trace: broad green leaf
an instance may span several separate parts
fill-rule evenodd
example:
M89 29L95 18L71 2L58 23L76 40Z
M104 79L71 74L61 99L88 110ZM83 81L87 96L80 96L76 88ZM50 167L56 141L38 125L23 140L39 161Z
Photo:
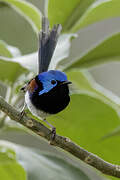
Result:
M9 50L6 43L4 41L0 40L0 56L2 56L9 57L9 58L13 57L11 52Z
M11 148L6 147L0 144L0 179L3 180L1 179L10 180L16 179L19 180L26 180L26 175L25 171L21 165L17 162L16 156L14 152Z
M83 15L80 19L79 17L79 19L71 30L71 31L75 32L74 31L80 30L79 29L87 26L96 22L101 21L105 19L116 17L120 16L120 10L119 12L120 6L120 1L118 0L98 0L96 1L92 4L91 5Z
M97 64L104 63L111 61L119 61L120 59L120 48L119 50L120 44L120 33L116 33L118 34L110 35L112 36L107 38L103 41L102 39L101 42L90 49L81 57L78 55L75 57L74 57L73 61L69 62L71 63L71 65L69 64L67 65L69 69L70 68L88 67L93 66Z
M23 1L19 0L0 0L0 2L2 2L6 3L12 7L14 9L21 15L30 23L32 27L35 31L37 33L39 32L41 25L41 15L40 10L35 7L35 6L28 2L21 0Z
M12 62L12 58L10 59L11 58L0 57L0 80L3 81L14 83L17 78L23 73L27 72L27 70L19 65L18 63Z
M9 45L5 42L1 40L0 41L0 80L4 82L5 81L7 82L8 81L13 83L19 76L20 75L24 72L26 72L26 69L24 68L14 61L17 57L18 56L22 55L21 54L20 50L17 48Z
M120 98L116 96L112 93L109 91L105 89L94 81L94 80L88 72L87 70L83 70L79 71L71 71L67 73L67 74L69 78L74 84L79 91L76 93L84 94L85 96L85 94L91 97L95 98L108 105L112 108L117 112L118 112L118 117L120 114ZM110 137L111 141L113 137L116 138L116 136L120 136L120 126L119 124L112 129L112 130L107 132L100 136L102 137L98 139L99 143L104 143L101 141L105 141L104 144ZM95 108L95 113L96 111L96 106ZM104 126L104 121L103 124ZM114 125L114 122L113 123ZM114 142L114 139L113 140Z
M101 141L106 140L109 138L111 138L115 136L120 136L120 126L117 127L107 134L105 135L101 138Z
M62 24L63 28L64 31L71 29L74 25L79 19L86 11L89 6L96 0L65 0L67 1L61 0L62 1L56 0L50 0L46 1L46 15L47 13L52 27L55 23L59 23Z
M65 0L67 1L61 0L62 1L56 0L48 0L48 1L46 4L46 14L47 12L47 5L48 7L48 16L52 25L55 23L61 23L63 27L63 30L66 31L76 32L77 31L81 28L85 27L96 22L101 21L105 19L115 17L120 16L120 10L119 12L120 6L120 1L118 0L73 0L75 1L69 0Z
M114 94L103 87L101 86L97 83L95 81L92 77L90 73L86 70L81 70L77 71L73 70L74 71L69 71L67 74L69 79L73 82L73 93L81 94L85 94L94 98L98 99L102 102L107 104L112 107L112 108L118 112L118 117L120 113L120 98L115 95Z
M13 144L8 142L2 141L0 141L0 143L3 147L10 148L15 151L17 157L18 163L20 160L20 162L27 172L28 178L29 180L33 180L33 179L37 180L41 180L45 179L46 180L54 179L61 180L67 180L67 179L71 180L75 179L76 180L97 180L96 176L96 172L94 172L94 178L88 177L87 173L85 173L85 167L87 171L89 168L84 166L84 170L83 170L69 162L65 160L61 157L56 156L58 155L54 155L51 153L44 153L36 149L32 150L34 149L27 148ZM102 176L98 178L102 180Z
M18 48L8 45L5 41L1 40L0 41L0 56L4 56L10 58L20 56L21 54L20 50Z

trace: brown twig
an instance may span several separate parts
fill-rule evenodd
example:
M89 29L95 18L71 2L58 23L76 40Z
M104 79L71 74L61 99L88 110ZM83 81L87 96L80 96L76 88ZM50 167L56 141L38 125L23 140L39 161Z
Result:
M55 140L51 142L52 144L53 145L61 148L70 153L81 160L90 165L94 167L103 173L109 175L120 178L120 167L119 165L115 165L107 162L95 155L94 154L87 151L76 144L69 139L65 137L57 135L56 134ZM16 121L28 128L34 132L38 135L43 137L47 140L50 141L51 137L51 130L46 127L41 123L25 115L21 117L21 113L15 109L15 108L10 105L1 97L0 98L0 110L1 110L8 115L11 119Z

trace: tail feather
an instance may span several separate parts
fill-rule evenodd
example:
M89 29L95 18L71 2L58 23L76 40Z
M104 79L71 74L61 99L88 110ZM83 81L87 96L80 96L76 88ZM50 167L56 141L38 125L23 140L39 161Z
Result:
M55 24L50 32L49 27L49 22L47 18L43 17L42 20L42 31L40 32L39 39L39 48L38 53L39 69L39 73L46 71L47 71L52 57L58 40L58 38L62 28L60 24L56 25Z

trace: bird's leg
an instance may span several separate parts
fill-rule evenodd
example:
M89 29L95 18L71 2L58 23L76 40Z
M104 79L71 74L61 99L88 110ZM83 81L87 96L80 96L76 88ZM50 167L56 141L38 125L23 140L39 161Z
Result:
M26 102L25 101L23 107L21 111L21 116L23 117L25 115L25 111L24 111L27 106Z
M52 142L55 138L56 134L56 128L52 125L45 119L43 121L47 123L45 124L47 124L52 128L51 137Z

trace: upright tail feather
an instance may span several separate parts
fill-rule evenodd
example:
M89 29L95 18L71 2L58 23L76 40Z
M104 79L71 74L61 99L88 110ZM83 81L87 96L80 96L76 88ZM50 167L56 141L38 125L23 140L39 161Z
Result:
M42 30L39 35L39 43L38 56L38 60L39 68L38 66L39 70L38 68L39 73L46 71L47 71L52 57L58 40L59 35L61 31L62 27L60 24L56 25L55 24L51 30L49 28L49 22L47 18L45 17L43 17L42 20Z

